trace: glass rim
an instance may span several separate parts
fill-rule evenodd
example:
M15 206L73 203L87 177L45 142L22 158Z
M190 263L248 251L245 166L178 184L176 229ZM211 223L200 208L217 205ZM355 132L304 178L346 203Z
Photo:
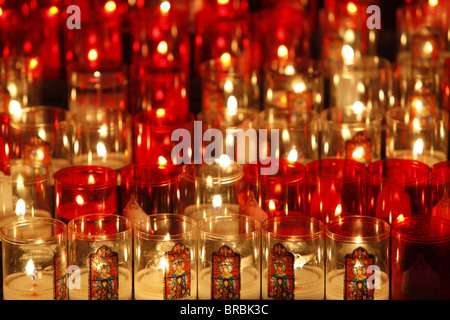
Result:
M156 109L140 111L133 116L133 120L136 126L149 127L155 128L159 130L166 129L180 128L180 126L185 126L191 123L193 124L195 120L195 115L189 111L183 114L176 110L169 108L158 108ZM176 116L178 120L174 123L166 124L157 124L153 123L153 118L158 117L157 112L160 110L164 110L164 114L169 113Z
M288 183L295 183L305 179L306 171L305 166L299 162L295 161L290 161L286 159L278 159L279 163L279 167L282 163L285 168L293 168L296 172L290 172L289 175L279 176L280 169L275 175L260 175L259 169L264 167L257 163L249 163L244 165L243 169L244 177L248 178L252 181L257 181L262 180L267 183L275 183L279 182ZM257 168L257 170L250 170L254 168Z
M330 179L339 182L353 182L366 179L368 175L367 166L364 164L352 159L336 158L324 158L311 161L305 165L305 177L312 178L318 181L322 179ZM358 168L359 170L358 174L354 177L345 177L323 176L320 174L316 174L321 171L321 167L325 165L329 165L335 163L344 165L344 166L348 164L355 168Z
M18 128L24 130L34 130L37 128L53 128L57 127L54 122L44 123L31 123L33 124L24 123L20 120L23 114L32 112L36 111L41 112L53 112L57 116L63 115L63 118L58 122L60 127L63 127L69 124L72 120L73 114L68 110L59 107L40 105L35 106L30 106L21 108L19 115L12 115L10 120L10 124L11 128L16 129Z
M151 162L139 162L137 163L133 163L126 166L120 170L121 185L124 185L128 183L135 185L158 186L162 186L175 183L181 179L182 169L177 165L169 163L162 165ZM140 170L144 170L147 172L154 172L154 170L161 171L159 170L170 169L170 174L165 177L154 181L146 179L144 180L141 178L135 178L133 175L136 169Z
M199 234L199 238L206 238L210 240L221 241L226 241L245 240L257 238L260 234L261 230L261 223L255 218L247 215L241 214L231 214L227 215L209 216L197 221L197 229ZM254 230L244 234L236 235L231 235L224 233L216 233L209 231L203 229L205 225L214 221L219 224L223 223L225 219L234 222L249 222L254 226ZM244 219L244 221L241 220Z
M450 160L446 160L448 161L444 161L434 164L431 168L431 175L433 179L441 181L441 182L445 182L450 183L450 176L445 175L441 173L440 172L441 169L448 169L450 173Z
M133 230L131 221L124 216L116 214L98 213L91 213L89 214L83 215L76 217L69 221L67 225L68 237L69 240L73 238L77 240L88 241L107 241L125 239L128 233L131 235ZM123 230L112 234L86 234L82 232L76 231L75 227L81 223L95 223L99 221L103 222L114 219L112 222L116 221L116 226L119 222L124 228Z
M276 240L291 241L310 241L318 239L321 237L325 237L325 224L317 218L313 217L300 216L298 215L291 216L277 216L271 217L265 220L261 224L261 229L264 237L270 236L270 239ZM267 230L268 225L275 223L279 221L281 222L290 221L295 222L297 227L299 222L313 226L315 231L311 232L310 234L296 235L287 235L281 234Z
M190 182L195 182L199 181L203 183L216 184L226 184L235 182L244 177L243 165L236 163L232 163L227 166L224 170L231 167L233 170L231 174L226 174L223 176L197 176L194 174L197 170L197 168L203 168L207 167L222 168L220 164L216 163L212 164L203 163L201 164L187 164L183 165L182 174L182 179L186 180Z
M100 123L96 121L94 123L86 121L86 116L92 114L94 115L103 114L104 117L108 117L111 115L115 116L118 115L124 120L123 122L132 122L132 115L128 112L124 110L118 109L101 109L99 110L88 108L77 112L77 113L72 115L72 120L76 126L90 127L94 127L96 128L101 127L104 125L109 126L105 123ZM106 118L101 118L104 119Z
M160 242L168 242L179 241L196 233L197 227L197 223L194 218L182 214L172 213L159 213L157 214L151 214L144 218L139 219L133 222L133 228L135 236L142 239L147 240L152 240ZM181 233L164 235L152 234L151 232L142 230L140 227L142 224L146 224L155 222L160 221L167 221L168 219L174 221L178 221L189 224L191 227L189 231L184 230ZM171 237L166 237L168 235Z
M328 239L335 241L346 243L373 243L380 242L389 238L391 234L391 228L389 224L385 221L376 217L360 215L347 215L335 218L325 225L325 232ZM332 227L345 223L348 223L348 221L352 222L356 221L360 221L366 224L370 223L374 226L382 226L385 230L380 234L369 236L345 236L331 230Z
M302 122L297 122L300 118L295 117L296 121L295 123L291 123L290 118L295 115L291 115L289 110L279 109L272 107L262 110L258 114L258 123L259 128L278 129L286 128L293 131L303 131L305 127L309 128L314 126L319 127L320 113L313 109L308 109L302 110L301 117ZM285 125L275 126L271 123L271 119L266 119L272 115L272 111L274 113L272 118L276 121L282 121L288 123ZM308 119L304 119L305 116Z
M450 241L450 220L448 219L437 216L415 215L417 216L410 216L397 219L392 223L392 236L400 240L401 241L405 241L413 243L424 244L440 243ZM405 233L400 230L403 225L409 226L411 222L420 222L421 226L424 222L428 222L442 226L443 224L447 226L447 233L441 236L431 236L423 237L411 235Z
M404 117L399 118L399 116L403 116L410 112L404 108L398 107L393 107L386 111L386 121L387 125L395 125L404 129L410 131L410 124L404 121ZM448 127L448 122L450 117L450 113L446 110L442 109L437 109L430 113L435 116L434 123L428 124L418 124L417 128L421 130L429 130L433 129L436 125L436 123L441 123L441 121L444 126Z
M41 245L50 243L58 240L65 237L68 228L67 224L60 220L54 218L40 217L33 217L28 219L20 220L6 224L1 229L1 236L2 240L11 244L18 245L37 244ZM8 234L7 231L18 227L28 226L26 225L33 225L54 226L58 232L51 236L39 239L31 238L18 239Z
M352 129L359 128L370 128L380 126L381 131L382 117L382 113L376 108L370 108L366 106L363 107L363 111L359 114L355 112L353 115L356 116L360 115L366 119L371 120L367 122L353 122L355 121L347 122L338 122L334 120L328 118L329 115L337 111L348 110L353 110L352 104L347 106L334 106L321 111L320 116L321 121L329 124L333 124L333 128L337 128L341 129L348 128Z
M431 168L426 164L417 160L410 159L396 158L387 158L378 160L369 164L367 168L369 179L379 182L391 182L393 177L391 176L383 176L375 173L375 169L378 168L395 164L398 164L404 166L414 166L420 170L424 170L423 174L419 177L407 177L400 180L396 179L400 183L406 185L418 182L429 180L430 176Z
M12 159L3 163L4 167L9 169L9 172L14 164L19 164L23 166L34 168L45 168L45 174L31 175L31 177L23 177L17 178L12 179L10 175L0 176L0 184L10 184L21 183L25 185L33 183L41 183L52 178L53 173L51 164L46 164L42 162L24 159Z
M76 166L72 166L60 169L54 174L55 186L58 185L75 189L84 190L92 190L108 188L117 184L118 175L116 171L108 167L92 165L78 165ZM107 178L104 182L91 184L85 184L73 183L65 181L65 178L72 176L78 173L80 173L88 175L94 173L106 174Z

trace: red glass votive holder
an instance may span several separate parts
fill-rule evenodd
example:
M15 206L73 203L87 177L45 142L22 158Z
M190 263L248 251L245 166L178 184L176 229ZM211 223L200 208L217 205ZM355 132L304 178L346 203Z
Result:
M244 167L244 180L243 187L239 194L240 212L258 219L261 222L266 219L274 216L295 215L301 215L303 211L303 191L305 171L305 167L300 163L283 159L276 159L267 164L262 162L246 164Z
M450 219L450 208L449 204L450 200L450 161L446 161L435 164L431 168L431 215L440 217Z
M404 159L384 159L371 163L368 167L367 214L391 223L397 219L415 215L429 215L430 197L429 185L430 177L430 168L424 163L412 160Z
M181 167L173 164L160 165L149 163L135 163L125 167L121 171L121 179L122 209L123 215L133 222L148 215L162 213L182 213L182 203L180 200L180 183L182 171Z
M132 114L159 108L170 109L176 109L185 112L189 112L188 89L188 79L186 74L182 69L181 64L172 61L160 66L150 60L142 60L135 62L131 67L130 104L130 109Z
M396 300L450 300L450 257L448 253L448 249L450 245L450 220L440 217L426 216L422 216L404 217L406 218L396 220L392 225L392 229L391 246L392 250L391 259L391 299Z
M162 165L169 163L180 164L182 155L174 155L172 158L172 149L183 140L183 135L178 140L172 140L172 133L178 129L184 129L188 131L191 137L193 137L194 124L195 116L191 113L182 113L175 109L166 109L160 108L152 110L140 112L134 116L135 133L134 142L134 151L135 163L144 162L149 162Z
M350 213L363 215L365 212L365 205L367 174L367 167L363 164L351 159L322 159L310 162L306 166L306 175L304 201L304 214L308 216L314 217L326 224L334 218L338 216L346 215Z
M0 134L1 132L0 139L0 169L1 171L10 158L11 142L12 142L11 138L12 138L11 134L10 123L10 117L9 115L4 113L0 113Z
M56 198L55 207L55 217L67 223L69 221L77 217L95 213L110 214L118 214L118 209L117 172L109 168L98 166L75 166L62 169L55 173L54 179L55 181L55 194Z

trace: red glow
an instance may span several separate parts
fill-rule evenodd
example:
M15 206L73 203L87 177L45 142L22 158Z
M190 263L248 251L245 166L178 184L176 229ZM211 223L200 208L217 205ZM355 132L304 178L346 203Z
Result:
M104 8L105 12L111 14L109 13L113 13L117 8L115 1L109 1L105 3Z
M96 61L98 58L98 54L97 50L93 49L91 49L88 53L88 59L91 61Z
M162 41L158 44L157 49L158 53L163 54L167 54L168 50L168 45L166 41Z
M348 13L352 15L356 13L358 9L356 5L352 2L349 2L347 5L347 9Z
M39 62L37 58L32 58L29 63L29 68L32 69L32 70L37 68L39 64Z

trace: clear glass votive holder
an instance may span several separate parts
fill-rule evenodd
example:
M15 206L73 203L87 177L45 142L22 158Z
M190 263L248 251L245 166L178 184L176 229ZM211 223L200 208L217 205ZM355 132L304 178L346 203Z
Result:
M68 293L66 282L66 273L68 265L67 250L67 225L61 221L50 218L33 218L19 220L4 226L1 231L3 260L3 300L68 300Z
M257 300L261 298L260 277L261 255L261 226L257 220L249 216L232 214L224 216L212 216L205 218L198 222L199 237L198 244L198 300Z
M265 220L262 224L262 271L261 282L263 299L280 300L323 300L325 296L325 228L322 222L314 218L298 216L277 216Z
M69 264L67 285L69 289L69 300L132 300L133 270L133 231L131 222L123 216L99 214L88 214L71 219L68 224L68 256Z
M326 225L326 300L389 300L390 284L390 226L387 222L373 217L349 215L336 218Z
M139 300L172 300L197 299L197 234L196 223L192 218L178 214L166 214L162 213L149 216L134 223L134 299Z

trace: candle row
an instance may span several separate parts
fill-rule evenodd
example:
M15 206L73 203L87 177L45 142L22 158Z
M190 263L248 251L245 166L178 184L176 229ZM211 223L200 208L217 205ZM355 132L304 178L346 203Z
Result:
M292 216L274 217L259 223L255 218L233 214L209 217L198 221L183 215L171 214L157 214L138 220L133 224L126 218L114 215L93 214L73 219L67 225L60 221L48 218L35 218L6 225L2 230L4 273L4 299L109 300L174 300L189 299L212 300L268 299L281 300L324 300L449 299L448 289L450 279L447 269L450 265L449 256L440 254L450 242L450 221L438 217L416 216L397 220L392 226L374 217L352 216L340 217L325 225L315 218Z

